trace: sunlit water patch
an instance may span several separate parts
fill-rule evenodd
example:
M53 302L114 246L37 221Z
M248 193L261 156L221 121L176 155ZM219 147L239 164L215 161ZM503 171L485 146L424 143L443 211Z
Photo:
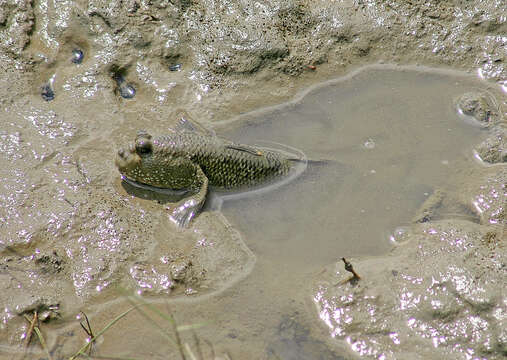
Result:
M477 86L476 82L440 73L420 71L368 70L360 73L349 79L324 85L311 91L302 99L286 106L243 117L225 134L235 140L253 144L259 139L273 141L297 147L306 153L309 160L308 169L302 177L275 192L225 203L223 211L251 242L265 244L263 256L273 257L296 266L303 260L307 266L330 261L341 255L373 254L389 249L388 235L399 225L410 222L417 208L435 191L450 185L450 180L463 169L472 166L472 148L487 133L461 120L455 109L456 98Z

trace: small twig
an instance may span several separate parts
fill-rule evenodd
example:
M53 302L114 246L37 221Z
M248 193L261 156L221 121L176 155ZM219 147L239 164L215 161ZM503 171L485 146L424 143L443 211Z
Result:
M52 359L43 336L40 330L38 313L35 309L34 314L32 319L29 318L28 315L24 314L24 318L29 322L30 326L27 332L27 336L25 340L25 350L26 352L30 343L34 333L36 334L43 350L45 351L47 355L49 360L53 360Z
M88 349L88 356L90 356L92 351L93 346L93 342L91 340L92 339L96 338L95 337L92 330L91 325L87 316L82 310L80 313L81 314L84 316L86 323L87 327L81 322L79 323L82 328L88 336L90 340Z
M86 350L88 346L104 333L111 327L120 320L124 317L130 312L138 307L140 305L137 305L125 311L116 317L111 321L101 330L92 338L91 338L89 343L84 344L74 355L69 358L69 360L73 360L82 355L85 350Z
M33 319L30 319L26 314L24 315L25 319L29 322L30 326L27 332L27 336L25 340L25 347L28 347L31 341L35 326L35 325L38 321L38 315L37 311L34 311Z
M345 265L345 270L352 273L354 278L358 280L362 278L357 274L353 268L352 264L349 262L343 257L342 258L342 259Z
M198 360L195 356L188 343L185 343L185 348L191 359L192 360Z

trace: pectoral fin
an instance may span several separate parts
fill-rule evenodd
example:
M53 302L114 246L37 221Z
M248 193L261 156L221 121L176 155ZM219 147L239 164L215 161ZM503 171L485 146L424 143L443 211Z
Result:
M195 217L202 207L205 201L208 190L208 179L200 167L196 165L197 175L195 183L192 190L193 194L189 197L182 200L176 204L171 213L170 218L174 223L180 227L188 227L191 220Z

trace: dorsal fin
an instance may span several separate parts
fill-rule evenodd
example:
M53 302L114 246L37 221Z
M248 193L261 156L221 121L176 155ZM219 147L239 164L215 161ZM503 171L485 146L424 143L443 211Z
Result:
M183 110L179 110L177 113L177 120L173 130L177 132L182 131L187 131L199 133L204 134L210 136L216 136L215 132L206 128L192 119L188 114L188 113Z
M225 148L249 153L250 154L257 156L262 156L263 154L261 151L255 148L244 145L234 144L228 144L224 146L226 147Z

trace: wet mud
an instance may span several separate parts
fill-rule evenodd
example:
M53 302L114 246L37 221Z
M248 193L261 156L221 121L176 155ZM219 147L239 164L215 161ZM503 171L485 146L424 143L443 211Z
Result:
M419 353L431 358L450 357L495 359L505 353L505 295L497 284L505 274L505 170L506 6L504 1L439 2L399 1L270 1L266 2L188 1L4 1L0 3L0 288L0 358L22 357L29 326L23 315L38 313L52 358L67 358L80 347L86 337L75 317L83 309L98 328L132 305L125 298L126 294L139 294L166 311L165 299L180 324L208 324L197 330L200 336L213 342L217 354L238 358L293 359L321 355L322 359L360 356L401 358ZM366 219L355 230L378 224L347 253L366 280L357 287L334 285L345 277L342 266L334 272L335 254L330 251L307 264L303 255L277 264L282 248L268 238L253 242L252 215L262 220L261 201L290 198L289 192L307 181L353 173L354 142L350 147L334 149L348 156L336 158L333 166L314 166L294 181L260 197L224 202L224 215L208 207L187 232L174 229L163 208L167 199L142 195L121 182L113 163L116 149L143 128L161 134L167 132L180 108L196 119L231 136L236 130L233 123L221 123L258 108L290 100L308 86L343 75L366 64L380 63L434 66L462 70L489 82L455 91L445 114L461 112L463 124L481 134L475 142L463 141L468 154L475 154L476 163L466 161L459 147L441 149L455 173L438 175L450 186L412 184L403 195L411 206L399 208L399 219L388 224ZM138 312L131 312L119 331L101 338L97 344L98 355L180 358L177 352ZM318 160L329 153L303 141L272 137L271 141L279 141L305 151L310 159ZM387 305L401 306L395 294L406 297L409 292L422 295L421 306L392 313ZM381 131L363 138L361 151L378 150L383 138ZM424 294L432 276L449 286L443 291ZM37 340L32 339L27 358L47 357ZM405 241L391 251L385 228ZM391 335L387 319L414 336ZM345 308L357 327L347 327L338 313ZM376 314L369 317L363 309L382 308L379 330ZM358 298L356 305L339 302L345 294ZM406 258L414 259L403 268L388 265ZM418 254L419 244L435 256L435 267L428 253ZM392 100L392 105L410 113L411 107ZM243 138L257 134L249 125ZM450 153L464 161L452 164ZM369 299L380 292L384 302ZM192 335L184 334L184 342L192 342ZM372 118L382 113L369 108ZM270 141L264 128L258 134ZM459 335L456 329L462 325L467 330ZM460 248L459 239L472 245ZM272 229L287 220L282 216ZM410 283L409 278L421 279L420 283Z

